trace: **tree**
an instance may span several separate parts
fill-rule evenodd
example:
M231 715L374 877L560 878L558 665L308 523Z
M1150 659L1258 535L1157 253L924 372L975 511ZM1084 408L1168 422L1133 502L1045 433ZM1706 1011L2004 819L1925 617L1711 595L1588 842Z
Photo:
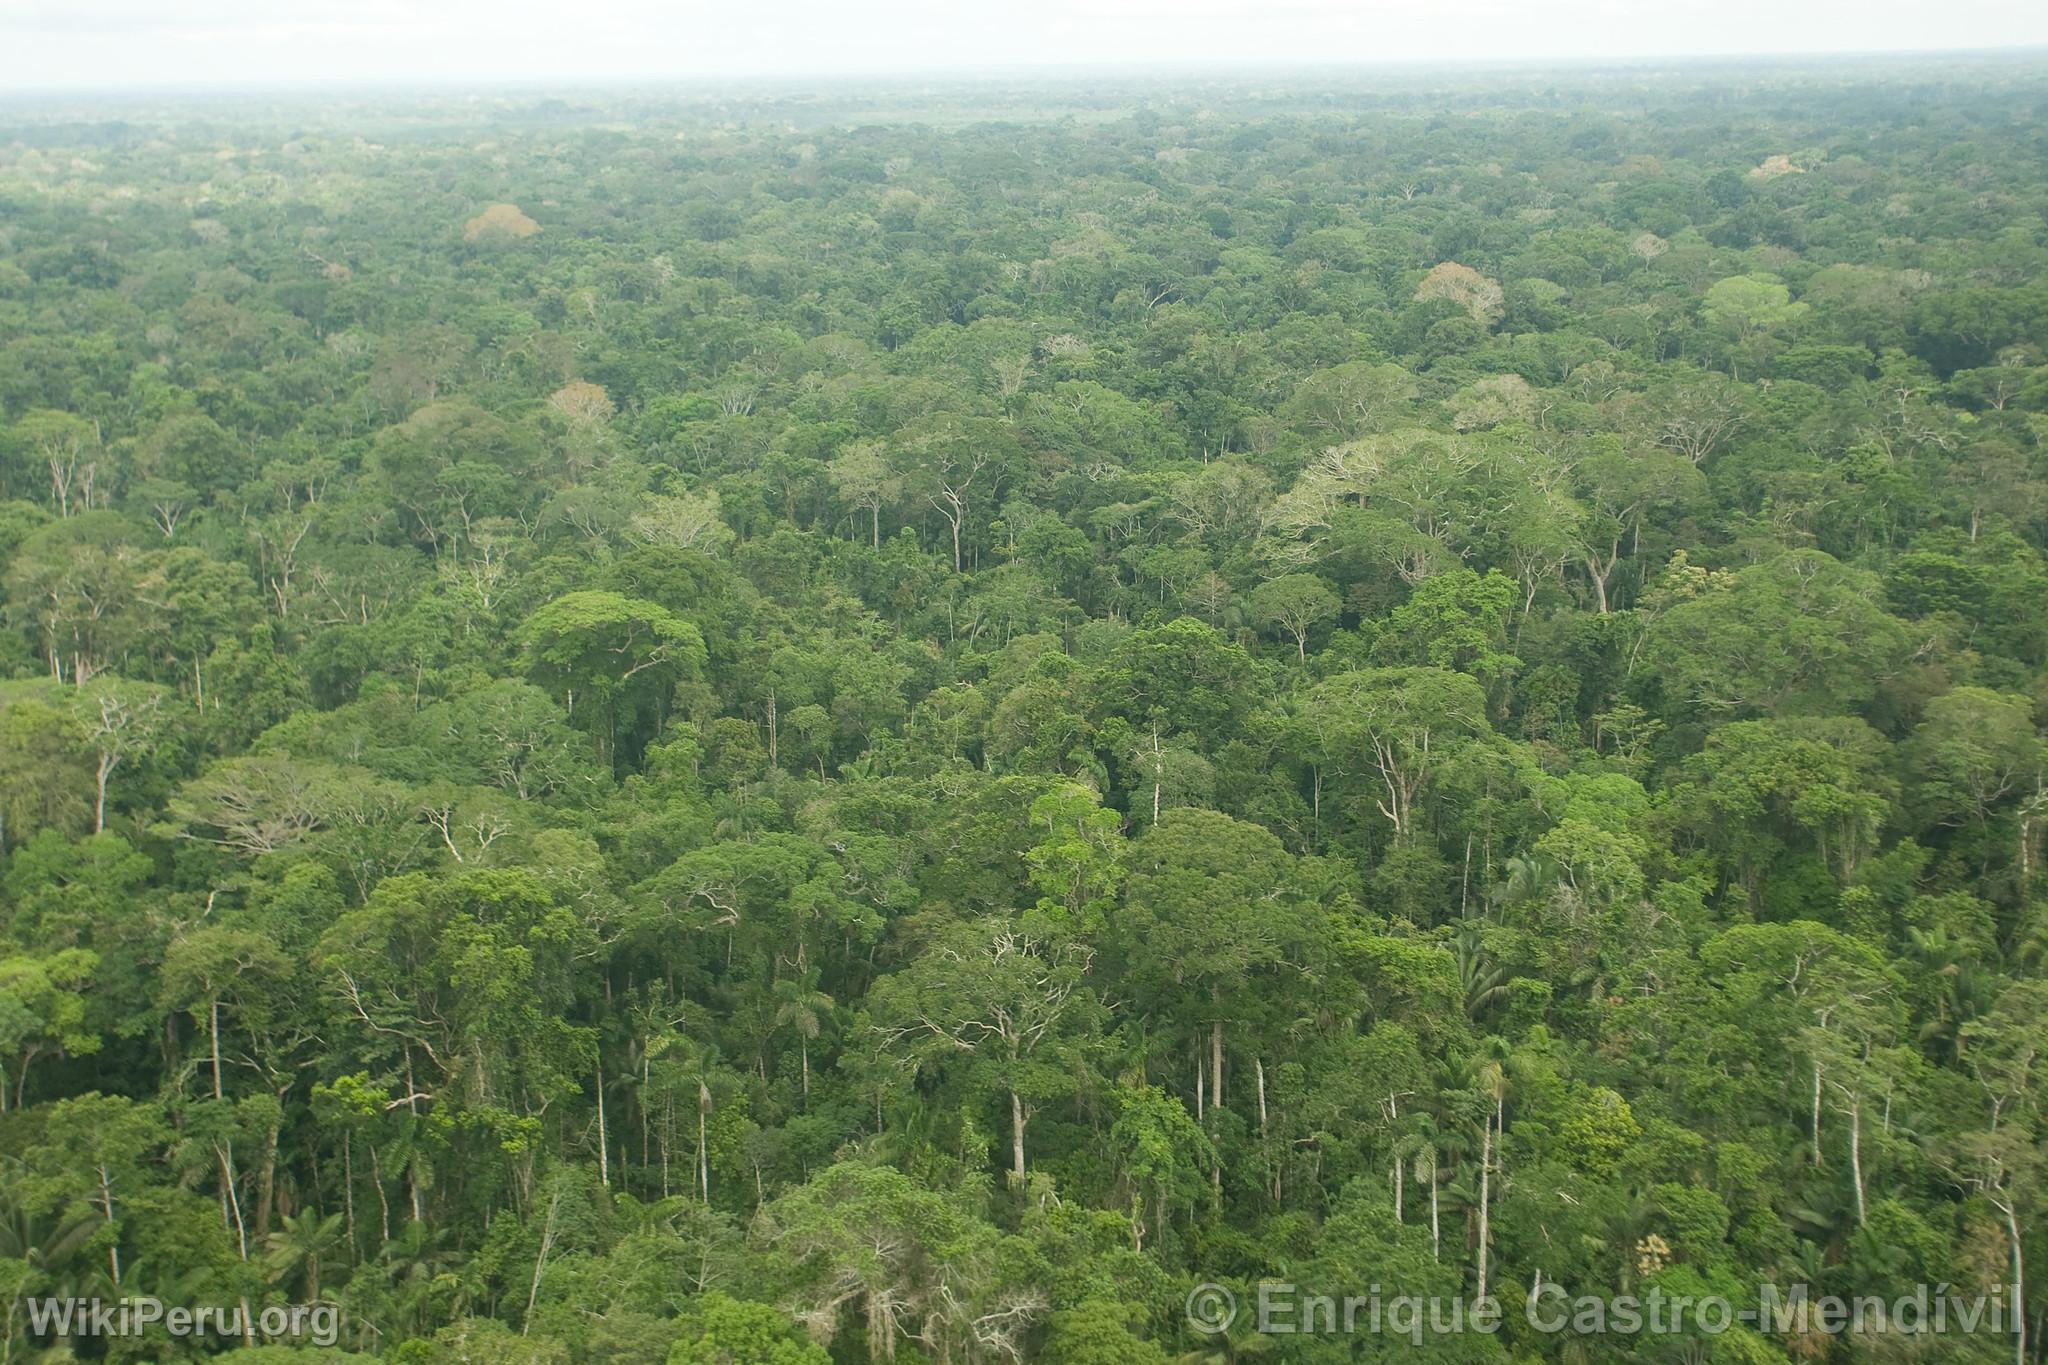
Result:
M1672 813L1697 837L1727 858L1755 906L1760 903L1762 877L1782 851L1796 841L1810 840L1820 858L1846 883L1852 881L1863 859L1873 853L1898 788L1885 771L1891 755L1885 741L1867 726L1848 718L1802 719L1732 722L1715 731L1702 752L1687 759L1672 801Z
M1322 370L1302 381L1284 410L1299 428L1330 444L1342 444L1397 424L1408 412L1417 388L1413 375L1398 365L1357 361Z
M1657 441L1678 453L1697 468L1748 420L1741 391L1733 381L1714 371L1676 385L1646 404Z
M1229 738L1249 706L1248 688L1254 675L1254 663L1245 650L1209 625L1183 616L1159 627L1132 632L1118 643L1102 669L1088 681L1104 710L1128 720L1134 729L1159 724L1172 731L1198 738L1204 748L1218 746Z
M1928 701L1923 719L1907 744L1908 758L1916 779L1916 808L1940 823L1985 823L1996 808L2009 800L2037 798L2048 773L2048 751L2035 731L2032 705L2023 698L1978 687L1960 687Z
M504 203L495 203L487 206L464 225L464 240L472 244L514 241L532 236L540 231L540 226L515 205Z
M1151 994L1170 1002L1171 1014L1195 1043L1197 1117L1226 1103L1226 1060L1231 1026L1245 1029L1260 1015L1259 990L1293 953L1301 952L1310 933L1311 915L1280 842L1267 831L1213 811L1186 809L1168 812L1132 846L1123 909L1118 924L1122 952ZM1199 1040L1206 1034L1206 1059Z
M1265 514L1261 550L1278 566L1303 569L1343 557L1386 568L1411 586L1492 542L1518 498L1527 496L1531 474L1518 451L1491 434L1459 435L1406 427L1325 449Z
M79 684L112 667L133 642L140 626L139 591L146 564L143 554L129 542L130 526L112 513L94 511L52 523L26 537L7 568L5 582L9 618L27 632L55 680Z
M221 844L251 858L292 848L332 821L338 808L335 796L344 775L332 765L274 755L222 761L182 786L167 804L167 816L183 837Z
M1170 1358L1158 1344L1142 1334L1142 1315L1134 1309L1110 1300L1089 1299L1075 1307L1053 1311L1048 1321L1042 1359L1050 1365L1166 1365Z
M1299 661L1306 663L1306 640L1310 630L1318 623L1336 616L1341 605L1336 595L1322 579L1308 574L1289 574L1263 582L1250 595L1249 604L1256 619L1279 628L1296 641Z
M222 1034L224 1007L245 1019L252 1030L262 1028L264 1015L280 1003L277 996L292 979L292 965L273 943L251 932L211 925L178 940L167 948L158 988L165 1005L188 1012L207 1039L208 1072L213 1099L225 1098Z
M85 948L66 948L43 957L20 955L0 957L0 1114L24 1104L30 1065L40 1056L86 1056L99 1050L102 1039L87 1023L87 991L98 966L98 954Z
M871 998L884 1045L901 1053L917 1069L943 1073L958 1065L967 1069L969 1093L1007 1092L1011 1129L1011 1180L1021 1188L1026 1178L1026 1128L1038 1105L1065 1092L1076 1073L1085 1070L1087 1038L1096 1025L1096 1006L1085 980L1093 955L1089 949L1028 915L1019 920L985 920L952 927L924 949L907 969L879 983Z
M1022 450L1006 425L982 418L934 416L907 427L893 444L893 464L902 470L906 489L937 511L944 520L951 538L953 571L964 571L966 538L979 508L996 502L1001 488L1022 459Z
M1423 801L1444 765L1456 757L1460 744L1487 737L1486 698L1478 683L1466 675L1437 668L1408 667L1350 671L1316 685L1303 708L1302 723L1309 730L1319 763L1328 772L1362 779L1367 799L1388 824L1395 845L1413 841L1424 818Z
M829 475L841 498L856 511L867 511L871 522L871 548L880 549L879 520L881 510L902 495L903 478L891 464L886 447L877 441L851 443L833 458L828 467Z
M899 1341L913 1338L943 1353L973 1342L993 1355L1013 1355L1047 1306L1044 1295L1014 1278L1015 1264L1005 1266L995 1231L969 1216L943 1194L923 1189L897 1170L841 1162L763 1207L757 1233L789 1275L795 1314L816 1339L829 1346L849 1311L858 1312L870 1360L893 1361Z
M799 1040L802 1093L808 1103L811 1085L810 1062L810 1046L819 1036L823 1024L829 1017L834 1003L831 996L817 989L817 975L813 973L803 978L789 977L778 979L775 984L776 1024L795 1030Z
M303 1302L319 1302L322 1296L322 1268L331 1256L340 1237L343 1220L341 1213L323 1216L316 1210L309 1209L282 1217L280 1230L268 1235L264 1260L266 1273L274 1282L298 1276L298 1292Z
M634 536L649 544L680 549L695 549L710 553L719 553L732 541L732 533L721 520L719 495L714 488L699 495L663 496L650 494L643 498L642 509L631 516L630 526Z
M468 545L495 519L512 515L524 502L520 481L531 478L541 454L531 431L512 425L466 401L438 401L419 408L399 424L383 428L374 439L368 460L384 496L399 508L409 536L438 556L447 544ZM320 503L278 511L272 545L291 547L321 513Z
M60 519L93 509L96 495L102 502L107 497L100 478L104 456L98 426L72 413L43 409L26 412L13 427L12 439L29 451L37 473L45 476L50 502Z
M1490 571L1483 577L1461 567L1417 583L1407 601L1388 615L1388 630L1378 640L1375 652L1387 662L1460 671L1481 681L1492 695L1500 695L1520 663L1507 649L1507 622L1514 602L1513 583L1497 571Z
M1750 274L1723 278L1707 290L1700 307L1703 320L1732 339L1731 371L1737 354L1755 351L1765 338L1794 329L1809 311L1809 304L1791 301L1789 288L1774 275Z
M1649 625L1653 666L1673 704L1713 715L1824 711L1868 701L1904 653L1905 631L1877 603L1881 595L1873 578L1818 551L1800 549L1738 572L1727 582L1671 607Z
M66 1215L88 1217L100 1227L93 1239L94 1249L105 1253L111 1284L118 1290L124 1282L122 1250L137 1216L146 1217L157 1207L153 1176L172 1137L158 1106L90 1092L53 1103L43 1119L44 1140L29 1153L29 1192L39 1208Z
M1133 1252L1142 1252L1148 1235L1156 1244L1167 1236L1175 1209L1191 1213L1204 1196L1204 1171L1216 1169L1217 1155L1209 1139L1179 1100L1159 1086L1125 1087L1117 1093L1117 1116L1110 1132L1129 1199L1129 1228Z
M614 592L585 590L564 594L533 612L515 634L525 650L530 674L546 691L562 697L565 711L575 721L578 692L584 697L588 726L597 737L601 759L614 758L621 721L658 724L676 685L698 678L706 663L705 645L697 627L656 604Z
M510 793L521 801L568 799L597 790L602 778L576 734L564 724L562 711L540 688L512 679L501 679L427 710L424 725L451 767L466 780L477 780Z
M166 690L151 685L131 683L104 674L78 693L79 727L95 759L94 833L105 830L108 783L114 772L124 764L146 759L159 747L170 727L170 716L165 706Z
M666 1356L666 1365L826 1365L830 1358L823 1348L803 1337L786 1315L766 1305L735 1299L713 1290L694 1301L680 1318L681 1333Z
M1700 949L1701 967L1718 988L1729 1018L1740 1021L1740 1027L1769 1042L1773 1059L1803 1060L1810 1086L1787 1086L1788 1095L1804 1089L1809 1096L1809 1150L1813 1167L1822 1165L1822 1110L1830 1064L1838 1057L1831 1040L1848 1035L1850 1055L1863 1056L1873 1044L1886 1041L1894 1026L1899 981L1869 946L1811 920L1779 924L1739 926L1719 934Z
M529 870L470 868L438 882L419 874L386 877L361 905L335 920L310 956L326 989L335 1036L353 1039L358 1054L395 1082L407 1110L463 1116L451 1134L457 1159L474 1163L468 1179L488 1192L505 1191L522 1212L532 1205L539 1175L541 1116L578 1091L595 1058L591 1028L570 1022L579 963L595 955L592 931ZM416 1217L424 1217L420 1171L409 1173Z
M1444 261L1431 268L1416 289L1415 296L1418 301L1440 299L1450 302L1467 311L1475 322L1490 326L1502 313L1504 294L1499 284L1469 267L1454 261Z
M1657 450L1629 453L1607 446L1588 455L1576 468L1580 496L1587 513L1579 523L1579 558L1596 593L1596 610L1604 615L1610 608L1610 582L1623 556L1625 544L1630 554L1639 548L1645 524L1654 512L1681 507L1704 491L1705 481L1681 456Z
M93 788L88 765L81 760L82 741L73 709L62 704L65 699L0 687L0 850L21 845L42 828L71 832L83 825L88 815Z
M1729 277L1718 282L1707 291L1701 306L1702 315L1709 323L1728 330L1744 341L1760 332L1787 326L1804 316L1808 309L1807 304L1791 302L1788 288L1780 280L1768 275L1754 274Z
M1966 1026L1969 1065L1983 1091L1988 1109L1988 1127L1960 1142L1953 1169L2000 1214L2008 1239L2014 1300L2016 1365L2028 1360L2028 1322L2025 1306L2025 1271L2023 1214L2037 1208L2042 1189L2042 1159L2034 1137L2041 1107L2034 1083L2048 1065L2043 1056L2043 1039L2048 1036L2048 983L2031 979L2007 986L1989 1017Z

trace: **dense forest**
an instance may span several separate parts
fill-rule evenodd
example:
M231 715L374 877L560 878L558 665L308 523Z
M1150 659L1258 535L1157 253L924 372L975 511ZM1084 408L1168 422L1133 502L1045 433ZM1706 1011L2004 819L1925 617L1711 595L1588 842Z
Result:
M725 92L176 99L0 105L0 1361L262 1358L538 1365L1233 1365L1234 1361L2037 1361L2048 1349L2048 1058L2048 64L1982 60ZM1614 1337L1536 1331L1513 1306L1496 1333L1290 1335L1189 1321L1202 1294L1254 1303L1260 1283L1522 1303L1548 1285L1582 1295L2003 1293L2019 1322L1940 1336L1783 1322ZM72 1336L30 1317L50 1296L336 1309L334 1345Z

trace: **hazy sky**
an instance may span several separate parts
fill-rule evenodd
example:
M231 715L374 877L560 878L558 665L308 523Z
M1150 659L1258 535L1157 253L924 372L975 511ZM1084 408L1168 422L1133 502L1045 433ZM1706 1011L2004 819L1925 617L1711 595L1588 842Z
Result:
M2048 4L2027 0L721 0L150 0L0 0L0 92L39 88L431 80L458 81L893 73L1074 65L1423 61L1987 48L2048 43Z

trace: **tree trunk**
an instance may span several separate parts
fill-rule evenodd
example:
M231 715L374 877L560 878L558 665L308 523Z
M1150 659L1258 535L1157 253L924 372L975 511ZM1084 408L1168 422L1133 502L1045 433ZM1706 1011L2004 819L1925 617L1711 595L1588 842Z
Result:
M1816 1063L1813 1069L1811 1113L1811 1163L1816 1169L1822 1165L1821 1148L1821 1094L1822 1080L1820 1066Z
M423 1206L418 1175L416 1152L407 1159L407 1177L413 1221L424 1222ZM418 1114L418 1088L415 1082L411 1050L409 1042L405 1045L405 1057L408 1112L416 1118Z
M2011 1250L2013 1271L2013 1310L2017 1333L2015 1348L2015 1365L2028 1365L2028 1330L2025 1309L2025 1281L2022 1237L2016 1216L2017 1199L2006 1201L1998 1206L2005 1217Z
M609 1189L608 1166L608 1144L601 1056L595 1062L596 1110L598 1133L600 1175L601 1186Z
M356 1263L359 1254L353 1194L352 1135L344 1130L344 1205L345 1221L352 1265Z
M375 1144L371 1143L369 1148L372 1161L373 1187L378 1197L380 1216L380 1248L391 1240L391 1226L389 1202L382 1180L380 1159Z
M1223 1062L1223 1044L1224 1032L1222 1019L1219 1012L1212 1020L1211 1043L1211 1103L1219 1108L1224 1105ZM1220 993L1217 988L1212 986L1212 1005L1220 1007Z
M1850 1141L1849 1146L1857 1224L1861 1228L1866 1223L1866 1206L1863 1170L1860 1157L1860 1098L1850 1107Z
M1390 1095L1388 1101L1390 1121L1395 1127L1392 1181L1394 1210L1397 1224L1404 1222L1404 1170L1405 1162L1400 1151L1398 1136L1398 1097Z
M2037 789L2036 796L2021 808L2018 826L2017 890L2020 903L2024 905L2030 902L2032 881L2032 849L2033 825L2037 812L2048 805L2048 792Z
M709 1198L708 1165L708 1149L706 1115L709 1097L707 1092L700 1083L699 1112L699 1144L698 1148L699 1184L703 1204L708 1206Z
M1012 1179L1021 1187L1025 1178L1025 1132L1028 1116L1017 1092L1011 1091L1012 1146Z
M95 834L103 833L105 828L106 796L109 778L118 761L103 756L99 759L96 769Z
M1480 1183L1477 1278L1476 1302L1484 1302L1487 1294L1489 1261L1489 1234L1490 1173L1492 1161L1493 1130L1491 1119L1485 1119L1481 1161Z
M670 1162L673 1131L673 1106L672 1101L664 1105L664 1120L661 1131L660 1161L662 1198L669 1198L671 1189Z
M1277 1207L1281 1200L1281 1180L1279 1164L1272 1159L1270 1142L1268 1109L1262 1057L1254 1056L1261 1145L1268 1163L1272 1180L1272 1196Z
M209 1014L209 1026L210 1032L213 1098L219 1100L223 1098L222 1069L220 1046L219 1015L219 1002L216 998L210 1005Z
M1440 1260L1440 1238L1439 1195L1437 1173L1436 1152L1433 1144L1429 1150L1429 1177L1430 1221L1432 1252L1433 1261Z
M530 1285L529 1294L522 1323L521 1335L526 1336L530 1330L531 1315L537 1300L546 1261L549 1256L556 1233L556 1218L560 1197L558 1192L551 1200L541 1239L535 1268Z
M99 1202L104 1222L111 1226L114 1221L114 1202L106 1167L102 1165L96 1168L99 1179ZM108 1250L112 1283L118 1288L121 1282L121 1268L119 1256L118 1238L110 1241Z
M248 1258L248 1237L246 1224L242 1214L237 1187L237 1180L231 1142L216 1145L216 1152L221 1169L223 1195L230 1217L231 1222L237 1233L239 1258L246 1262Z
M266 1128L264 1159L259 1172L258 1195L255 1224L256 1234L259 1242L268 1236L275 1202L276 1174L279 1128L275 1122Z

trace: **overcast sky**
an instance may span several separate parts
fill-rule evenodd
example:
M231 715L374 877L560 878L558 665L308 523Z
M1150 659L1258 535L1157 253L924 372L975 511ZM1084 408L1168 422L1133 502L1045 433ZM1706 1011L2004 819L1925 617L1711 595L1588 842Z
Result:
M1081 65L1333 63L1923 50L2007 47L2048 43L2048 4L2037 0L717 0L126 0L0 0L0 90L427 80L464 82L935 72Z

